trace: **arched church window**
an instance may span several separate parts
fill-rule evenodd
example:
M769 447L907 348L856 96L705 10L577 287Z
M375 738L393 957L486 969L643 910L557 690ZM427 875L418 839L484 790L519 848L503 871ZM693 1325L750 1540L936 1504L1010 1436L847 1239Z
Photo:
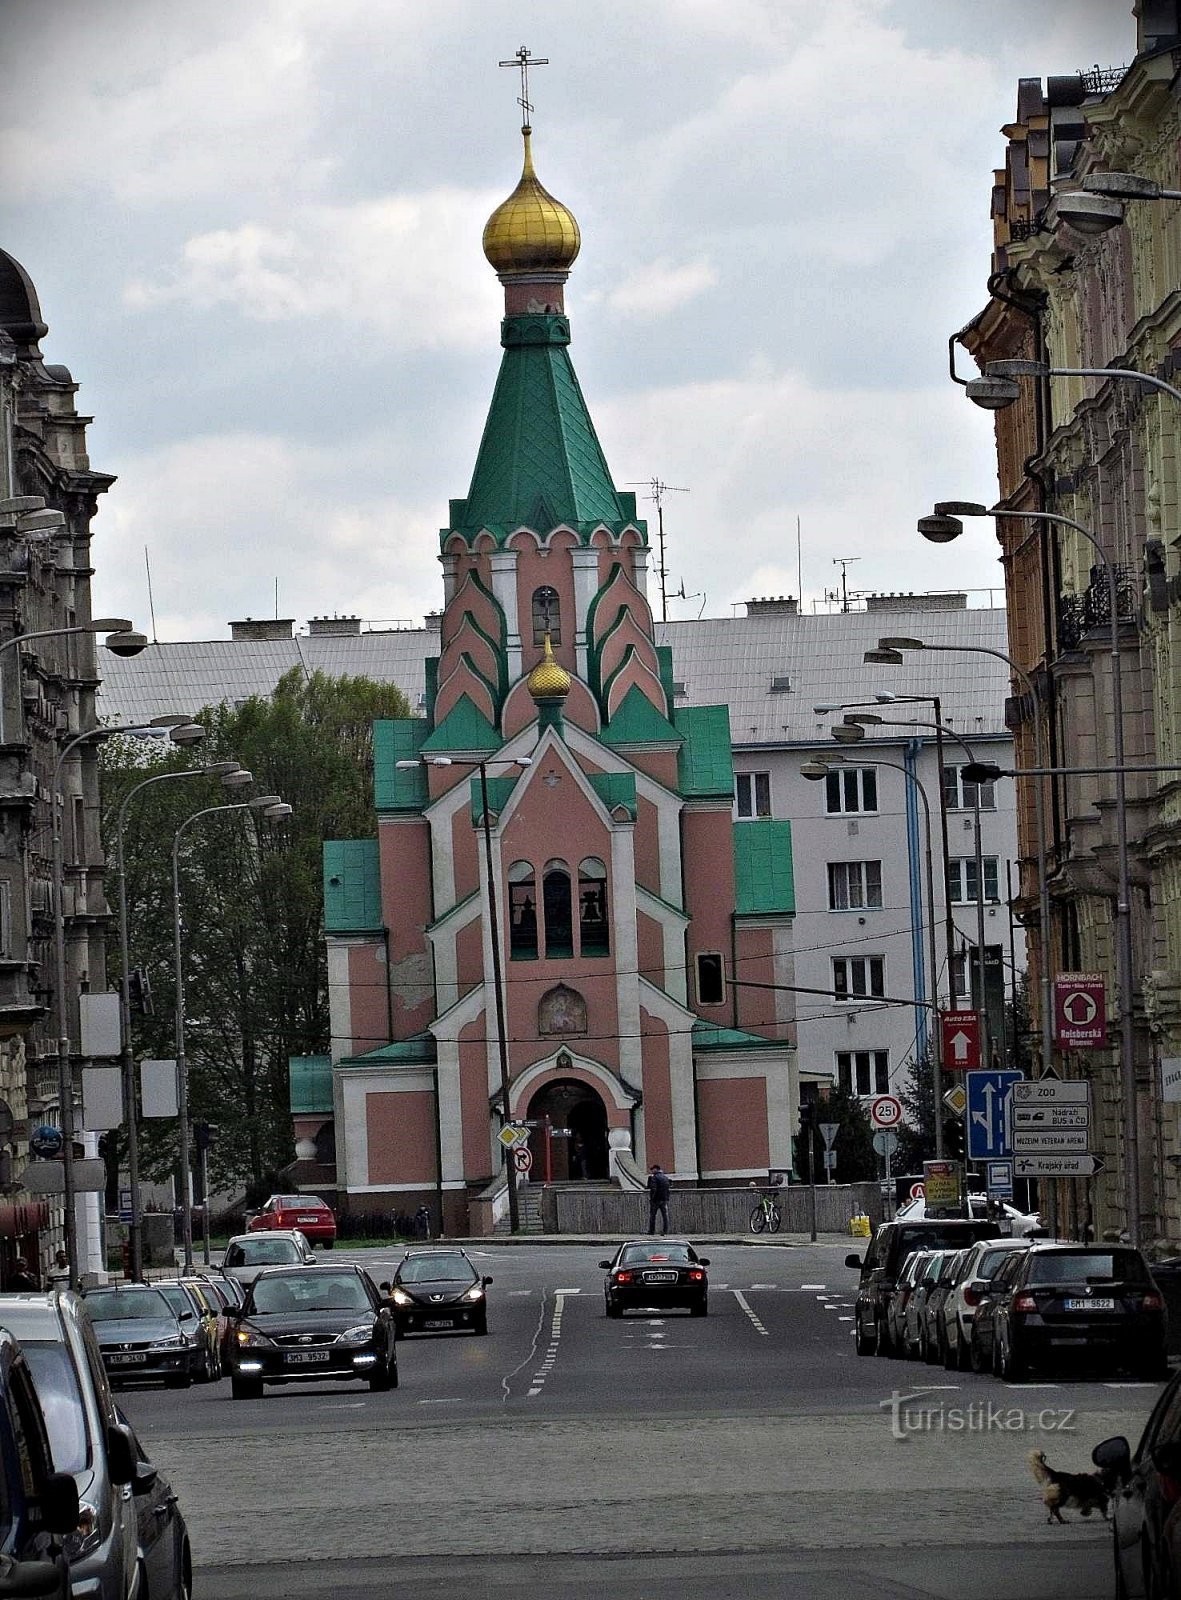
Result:
M536 878L532 864L526 861L517 861L510 866L508 872L508 889L510 932L510 959L519 960L537 959L538 955L538 928Z
M543 877L543 898L545 929L545 953L547 958L570 958L573 954L572 904L571 879L568 865L562 860L550 860L545 867Z
M579 903L580 951L583 956L602 956L610 953L607 888L607 868L600 859L584 858L579 867Z
M559 595L554 587L546 585L535 590L532 599L533 644L537 648L543 644L547 631L553 645L561 644L560 606Z

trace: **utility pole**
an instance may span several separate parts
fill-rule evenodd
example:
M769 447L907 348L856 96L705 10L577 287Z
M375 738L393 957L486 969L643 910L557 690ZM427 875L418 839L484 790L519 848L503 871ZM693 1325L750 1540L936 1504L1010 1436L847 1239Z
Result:
M688 488L666 484L657 477L646 481L650 492L647 498L653 501L657 507L659 564L657 570L660 588L661 610L661 622L668 622L667 603L667 573L665 537L663 518L663 496L670 492L686 493L691 492ZM644 481L633 480L629 486L643 486Z

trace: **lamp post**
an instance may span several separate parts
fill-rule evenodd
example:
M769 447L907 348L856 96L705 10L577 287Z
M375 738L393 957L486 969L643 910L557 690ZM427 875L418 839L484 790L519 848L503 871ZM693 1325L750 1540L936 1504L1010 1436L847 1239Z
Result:
M487 760L483 758L460 765L475 766L479 773L482 830L488 891L488 911L493 978L500 1086L503 1122L506 1126L510 1119L510 1069L508 1057L503 987L503 971L487 780ZM509 1153L505 1151L506 1176L510 1233L516 1235L519 1230L519 1201L516 1176ZM456 764L451 757L439 756L400 761L395 764L403 770L415 769L421 765L448 767ZM532 757L503 758L506 763L524 768L532 765Z
M1112 736L1114 763L1117 864L1117 979L1119 988L1122 1121L1125 1165L1124 1182L1129 1243L1138 1248L1141 1235L1138 1107L1134 1053L1133 964L1129 859L1118 586L1113 563L1094 534L1080 523L1061 514L1042 511L1016 511L969 502L951 501L936 504L933 516L919 519L918 530L933 543L948 543L963 533L963 516L1003 518L1071 528L1093 547L1105 574L1109 611L1109 642L1112 682Z
M136 632L130 620L119 618L100 618L80 625L16 634L0 644L0 658L7 651L37 640L107 632L110 636L104 643L113 653L128 656L138 654L147 644L146 636ZM0 669L0 746L7 742L2 674Z
M128 805L135 796L148 787L160 782L199 777L218 777L227 788L234 782L250 781L250 775L233 760L154 775L136 784L122 797L116 812L116 857L119 886L118 912L121 966L120 989L121 1028L121 1070L123 1109L128 1141L128 1176L130 1193L129 1268L132 1281L141 1281L143 1273L142 1242L142 1210L140 1202L137 1099L131 1029L129 923L124 850L124 829Z
M212 814L253 810L262 814L267 820L278 821L290 816L292 808L277 795L262 795L249 801L202 808L186 817L175 830L171 850L174 954L176 1062L181 1180L182 1242L185 1271L193 1269L191 1162L185 1027L185 1003L179 871L179 849L182 836L193 823Z
M1127 368L1065 367L1035 360L1010 358L986 363L983 377L968 381L964 386L966 395L985 410L1002 410L1016 402L1020 394L1019 378L1086 377L1137 383L1167 394L1176 401L1181 402L1181 390L1154 375Z
M65 932L63 810L60 791L63 763L80 745L122 734L164 734L183 744L185 735L196 726L183 717L165 716L147 723L98 727L79 733L64 744L55 761L51 789L52 821L52 874L55 934L55 1005L58 1037L57 1080L62 1140L64 1245L67 1257L69 1287L77 1289L79 1280L73 1138L74 1132L73 1077L70 1059L69 1018Z

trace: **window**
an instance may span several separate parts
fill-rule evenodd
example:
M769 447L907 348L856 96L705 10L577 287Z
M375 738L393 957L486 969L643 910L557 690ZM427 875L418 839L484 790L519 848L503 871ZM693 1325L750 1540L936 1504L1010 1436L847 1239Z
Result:
M950 810L973 810L976 804L977 788L979 788L979 804L981 809L995 809L995 784L990 780L978 786L963 780L963 766L944 766L944 794L946 807Z
M510 925L510 959L517 960L537 959L538 953L538 930L535 874L531 862L519 861L511 865L508 872L509 913Z
M950 863L951 878L949 888L949 898L953 904L973 904L977 902L977 863L974 857L953 859ZM984 898L986 902L999 902L999 880L998 857L983 857L984 879Z
M610 953L610 937L607 910L607 872L605 864L597 858L586 858L579 864L579 901L580 953L584 956L604 956Z
M829 814L876 812L878 808L876 777L876 768L849 768L830 772L826 775L826 807Z
M953 955L950 967L952 996L958 998L966 998L971 996L972 990L970 967L970 956L968 952L961 951Z
M846 1001L884 996L884 957L879 955L853 957L832 958L834 998L839 1001Z
M882 1050L837 1052L836 1056L839 1085L848 1093L863 1096L885 1093L889 1091L889 1080L888 1051Z
M739 818L764 818L771 817L770 775L767 771L735 774L737 813Z
M548 959L570 958L573 954L571 883L569 869L563 860L551 860L546 864L542 883L545 930L545 954Z
M882 907L881 861L877 861L829 862L828 875L829 909L834 910L845 910Z
M699 953L696 957L697 985L697 996L699 1005L720 1005L725 1003L725 988L724 957L719 953Z
M557 590L550 586L543 586L534 591L532 600L533 645L540 648L548 632L552 644L561 644L560 605Z

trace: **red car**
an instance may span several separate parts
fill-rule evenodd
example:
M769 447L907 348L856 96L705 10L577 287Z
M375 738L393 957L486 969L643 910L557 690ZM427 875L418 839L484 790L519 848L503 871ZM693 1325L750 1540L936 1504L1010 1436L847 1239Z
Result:
M310 1243L328 1249L335 1243L337 1230L334 1213L325 1201L315 1195L275 1195L270 1198L262 1210L250 1218L247 1224L247 1231L280 1230L297 1230L303 1233Z

